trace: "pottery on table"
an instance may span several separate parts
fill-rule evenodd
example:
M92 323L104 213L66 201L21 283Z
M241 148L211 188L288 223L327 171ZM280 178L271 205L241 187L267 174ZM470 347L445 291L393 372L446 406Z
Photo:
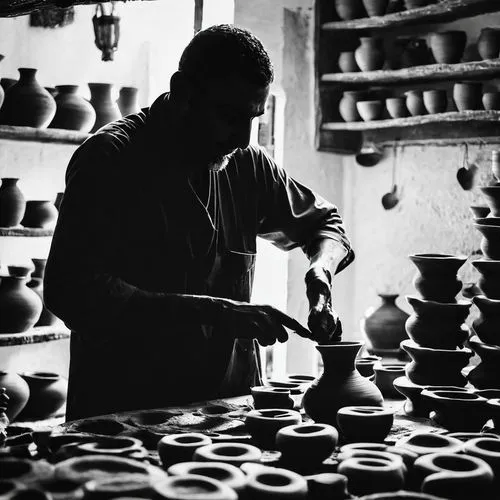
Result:
M480 363L470 370L467 376L468 381L475 387L479 389L500 389L500 347L496 345L487 344L480 341L478 337L474 336L469 341L469 345L481 359Z
M255 409L279 408L292 409L294 406L294 401L290 396L290 389L284 388L264 386L251 387L251 392L253 399Z
M173 434L165 436L158 442L157 449L162 464L165 469L174 464L174 463L185 462L189 462L193 460L193 455L196 449L211 444L212 442L211 438L200 433L184 433L180 434Z
M386 13L389 2L389 0L363 0L363 4L367 13L369 17L375 17L382 16Z
M496 217L500 217L500 186L482 186L478 189L480 189L485 198L487 204L490 209L490 215L486 218Z
M193 456L193 461L210 462L223 462L232 464L238 466L246 462L259 462L262 456L261 450L255 446L242 443L214 443L216 444L207 445L196 449Z
M383 102L380 100L371 100L367 101L357 101L356 106L360 117L366 122L378 120L382 118L383 108Z
M197 498L201 500L207 499L220 500L237 500L238 496L234 490L222 482L205 476L190 474L183 476L172 476L157 482L153 483L154 494L151 498L162 500L179 500Z
M482 342L495 345L500 346L500 333L499 329L500 321L500 300L490 299L482 295L473 297L472 301L480 311L480 315L473 321L472 326L476 335L477 335Z
M355 367L363 377L370 377L374 376L374 372L373 368L376 363L382 360L382 356L370 355L365 356L360 356L356 357L355 362Z
M308 498L307 483L306 479L297 473L287 469L264 466L259 465L245 470L248 480L246 490L248 498L263 500L273 500L277 499L284 500L305 500Z
M60 85L55 88L58 90L55 100L57 107L56 113L50 125L50 128L56 128L80 131L87 134L92 128L96 119L96 112L90 103L78 94L79 85Z
M45 128L49 125L55 114L56 110L56 104L54 99L49 92L40 85L36 78L37 70L32 68L19 68L20 77L17 83L10 87L6 95L0 114L0 120L3 125L25 126L39 128Z
M79 443L74 446L74 455L97 455L117 456L139 460L145 460L148 456L143 444L139 439L126 436L106 436L104 437L98 437L92 442L87 442Z
M467 40L467 35L465 31L453 30L449 31L445 31L430 34L430 47L435 60L439 64L452 64L459 63L463 55Z
M339 112L342 118L346 122L350 122L361 121L361 117L358 111L357 105L357 101L365 99L368 95L366 91L345 91L342 98L339 103Z
M484 219L476 219L472 226L482 234L481 244L480 245L482 253L488 258L492 260L500 260L500 218L492 217L488 217Z
M303 406L307 415L316 422L325 423L335 426L337 413L340 407L358 405L383 406L383 398L378 388L355 369L355 357L363 345L363 342L339 342L331 345L319 345L315 347L322 356L324 369L322 374L310 387L305 393L303 399Z
M477 110L482 109L482 82L458 82L454 84L453 91L453 98L458 111Z
M0 79L0 85L3 89L6 94L7 90L17 83L18 80L12 78L8 78L4 77Z
M23 217L26 206L26 201L23 194L17 185L19 178L2 178L2 183L0 187L0 227L14 227L19 225Z
M341 434L346 442L382 442L389 433L392 427L394 415L394 409L372 406L347 406L340 409L337 414L337 421Z
M32 259L35 269L31 275L31 279L26 285L30 288L39 296L43 304L43 281L47 259L34 258ZM50 326L55 324L59 319L44 306L43 307L42 312L39 319L35 325L36 326Z
M51 478L54 473L54 467L45 460L30 460L26 458L2 457L1 462L0 476L2 480L12 480L26 487L30 488L37 485L38 483ZM31 499L32 497L28 496L27 498Z
M29 397L29 387L25 380L19 375L12 372L0 371L0 387L5 388L9 399L8 405L5 412L10 422L13 422L26 405Z
M339 18L342 20L351 20L364 17L366 14L361 0L335 0L335 9Z
M464 445L464 454L476 457L486 462L491 467L495 477L496 489L500 483L500 440L497 436L493 438L489 437L479 437L466 441Z
M405 92L406 100L406 106L411 116L418 116L427 114L427 110L424 103L423 96L423 92L420 90L412 90Z
M384 364L380 362L374 365L375 379L375 383L385 398L397 399L401 399L401 394L394 388L393 383L395 379L405 375L405 364L399 363L390 363Z
M496 110L500 110L500 91L491 91L489 92L484 92L482 98L482 103L485 110L490 111Z
M418 455L418 456L431 455L438 453L458 453L462 452L463 444L461 440L442 434L438 434L430 432L413 432L409 435L401 438L396 442L396 447L401 447L409 450Z
M485 218L489 215L490 211L489 207L485 205L470 205L469 208L475 218Z
M400 118L409 117L409 112L406 106L406 97L391 97L386 99L385 104L386 104L386 108L391 118L395 119Z
M117 104L112 100L112 93L113 85L106 83L89 83L88 85L91 94L90 103L93 107L96 113L96 120L91 130L92 133L111 122L121 118L121 114Z
M338 60L338 66L341 72L345 73L352 72L359 72L360 70L355 58L355 51L341 51Z
M116 101L122 116L124 117L130 114L137 113L141 110L138 103L138 88L134 87L126 86L120 88L118 100Z
M137 478L131 475L128 479L115 479L111 478L101 479L95 479L84 484L83 489L85 499L114 498L152 498L154 491L150 479L146 476L141 476Z
M432 90L425 90L423 93L423 98L424 104L426 109L429 114L435 114L444 113L447 108L447 95L446 90L442 89L434 89Z
M500 299L500 260L493 260L479 259L472 262L472 264L479 272L479 279L477 284L481 290L488 298L497 300Z
M326 498L333 499L348 499L349 495L347 491L347 479L344 475L336 473L319 473L306 476L308 488L308 500L322 500Z
M48 200L28 200L26 203L26 207L23 219L22 218L21 223L24 227L31 228L48 228L54 226L57 220L58 212L52 201Z
M381 38L373 37L360 37L360 46L355 51L355 57L357 64L361 71L365 72L368 71L373 71L382 69L385 61L385 52L383 46L383 41Z
M480 55L483 60L492 59L496 59L499 57L500 49L500 29L496 27L486 27L482 28L477 42L477 49Z

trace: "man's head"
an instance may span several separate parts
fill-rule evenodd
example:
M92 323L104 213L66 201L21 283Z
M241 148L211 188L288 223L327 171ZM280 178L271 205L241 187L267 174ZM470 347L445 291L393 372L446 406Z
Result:
M172 76L171 85L171 94L173 102L181 112L185 133L189 130L189 137L195 161L214 170L222 169L236 149L248 147L252 119L263 113L265 104L273 77L273 68L267 53L259 40L248 31L229 25L218 25L199 32L186 47L179 62L179 71Z

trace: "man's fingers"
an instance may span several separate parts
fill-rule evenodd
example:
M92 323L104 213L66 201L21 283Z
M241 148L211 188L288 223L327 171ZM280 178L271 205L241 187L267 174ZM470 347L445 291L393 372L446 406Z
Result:
M282 325L294 331L299 335L306 338L311 338L311 332L306 328L302 326L299 322L282 312L276 309L272 311Z

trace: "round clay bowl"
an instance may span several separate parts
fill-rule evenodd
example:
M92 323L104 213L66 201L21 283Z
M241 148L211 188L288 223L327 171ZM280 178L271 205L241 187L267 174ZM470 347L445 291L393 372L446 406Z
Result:
M446 90L440 89L435 89L433 90L427 90L423 92L423 98L424 104L426 109L429 114L435 114L444 113L447 108L447 97Z
M154 483L153 487L155 495L151 498L159 499L172 500L237 500L238 496L236 492L224 483L207 477L195 475L187 475L183 476L177 476L169 477L161 481Z
M108 455L128 457L132 454L135 456L136 452L145 452L142 442L138 439L129 437L104 437L102 438L96 438L95 442L86 442L77 444L76 449L83 455Z
M484 109L488 111L500 110L500 91L492 91L483 93L482 102Z
M307 480L300 475L287 469L262 466L258 466L247 471L248 481L246 491L248 498L261 500L288 499L306 500L307 496Z
M193 460L202 462L211 461L229 463L238 466L246 462L259 462L261 458L262 454L260 449L252 445L240 443L216 443L196 449L193 456Z
M132 475L128 478L122 478L118 479L112 478L102 479L98 479L87 482L83 487L85 499L97 499L106 498L127 497L152 498L153 494L153 490L150 478L148 477L137 478Z
M480 437L469 440L464 444L464 450L467 455L473 456L483 460L491 466L497 483L500 483L500 442L499 435L493 438L485 437Z
M474 205L469 207L475 219L476 218L486 218L489 214L491 209L487 206Z
M262 386L251 387L251 392L253 399L255 409L266 409L279 408L292 409L294 406L294 402L290 395L290 389L285 388Z
M14 481L25 486L30 486L35 484L39 481L47 480L52 477L54 470L53 466L44 460L34 461L26 459L9 457L10 458L2 458L1 465L0 479Z
M400 118L409 117L409 112L406 105L406 97L391 97L386 99L386 108L391 118L395 119Z
M458 111L477 110L482 109L482 82L458 82L454 84L453 91L453 98Z
M175 434L164 436L158 443L157 448L163 467L166 468L175 463L192 461L194 452L199 448L211 444L212 440L203 434L199 433L185 433L183 434Z
M337 414L337 422L342 435L347 442L382 442L389 433L392 427L394 413L393 409L373 406L348 406L340 409Z
M438 64L454 64L460 62L464 51L467 39L467 35L465 31L456 31L447 31L435 33L431 33L430 38L430 48L435 59Z
M438 453L460 453L464 444L460 440L444 435L440 435L428 432L415 432L407 436L403 437L398 440L396 444L397 447L403 447L415 453L419 456Z
M375 379L375 383L382 393L384 397L395 399L400 399L401 397L400 393L394 388L393 383L395 379L405 375L405 364L386 364L378 363L374 365Z
M357 109L363 121L367 122L377 120L381 118L383 110L383 106L382 101L378 100L373 100L369 101L359 101L356 103Z

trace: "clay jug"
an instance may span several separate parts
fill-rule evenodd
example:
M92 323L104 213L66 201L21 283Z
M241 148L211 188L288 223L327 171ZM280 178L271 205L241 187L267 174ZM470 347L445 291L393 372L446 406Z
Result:
M18 226L23 218L26 206L26 199L17 185L19 179L15 178L2 178L2 183L0 187L0 227L11 227Z
M363 91L345 91L342 98L339 103L339 112L341 116L345 122L350 122L361 121L361 118L357 109L357 102L361 100L367 96L367 93Z
M350 20L364 17L366 13L361 0L335 0L335 7L338 17L342 20Z
M378 294L383 303L376 309L372 307L367 310L365 314L365 318L361 321L361 330L367 341L367 349L370 353L381 354L386 354L390 351L398 353L400 346L400 342L408 338L405 329L405 323L409 316L395 304L399 294Z
M367 13L369 17L383 16L386 12L389 1L387 0L363 0L363 4Z
M358 72L360 71L355 59L355 55L354 51L344 51L340 53L338 60L338 65L341 72Z
M29 372L20 374L27 383L30 390L30 396L27 404L21 414L23 418L32 419L43 419L48 418L56 413L62 407L66 400L67 390L67 380L57 374L45 372Z
M489 299L484 296L475 296L472 300L480 312L479 317L474 320L472 324L474 331L481 341L490 344L500 346L500 334L499 330L500 320L500 300Z
M54 99L47 90L42 87L36 79L36 74L37 70L32 68L19 68L20 77L18 82L11 87L6 94L4 103L0 115L0 121L4 124L18 126L26 126L38 128L45 128L49 125L55 114L56 110L56 104Z
M96 113L96 120L94 125L90 132L94 132L111 122L120 118L121 114L117 104L112 100L112 91L113 85L106 83L88 83L91 95L90 101Z
M122 87L119 92L119 97L116 101L121 113L123 117L140 111L137 95L138 89L135 87Z
M309 388L305 393L303 399L303 406L307 415L315 421L337 426L336 416L339 409L345 406L360 405L383 406L383 398L378 388L355 369L355 358L362 346L363 342L339 342L331 345L321 345L315 346L322 356L324 369L322 374Z
M355 52L355 59L361 71L373 71L382 69L385 61L385 55L382 42L383 39L371 37L360 37L360 45Z
M4 371L0 371L0 387L5 387L9 400L7 408L5 412L10 421L13 422L25 406L29 397L29 388L27 383L18 374Z
M0 284L0 333L20 333L29 330L39 320L42 310L42 302L40 298L36 293L26 286L27 276L2 276Z
M480 341L478 337L472 337L469 341L469 345L481 359L481 362L470 371L467 376L470 383L479 389L500 389L500 346L484 343Z
M94 109L90 103L78 94L79 86L75 85L62 85L55 87L58 91L57 95L55 99L57 106L56 114L49 128L56 128L81 131L81 132L88 133L94 125L96 118L96 114Z
M480 273L477 284L483 293L485 295L489 298L499 300L500 298L500 261L479 259L471 263Z
M35 269L31 275L31 279L26 285L33 290L40 298L43 303L43 281L46 263L46 259L33 258ZM57 322L57 317L44 306L40 317L35 326L51 326Z
M423 96L423 92L420 90L411 90L406 92L405 91L406 101L406 106L412 117L413 116L418 116L427 114L427 110L424 103Z
M500 28L486 27L481 30L480 35L477 42L477 49L480 55L483 60L490 59L495 59L499 57L500 49Z
M28 200L26 203L26 207L23 219L22 219L21 223L24 227L35 228L46 228L53 227L57 220L58 212L52 201L48 200Z
M482 108L482 82L456 82L453 88L453 97L458 111L474 110L478 110Z
M435 60L439 64L452 64L459 63L463 55L467 40L467 32L455 30L435 33L431 33L430 38L430 47Z
M496 225L497 218L487 218L483 219L476 219L476 222L472 225L482 234L481 245L480 243L481 250L486 257L493 260L500 260L500 225Z
M413 284L424 300L447 303L455 302L455 298L462 288L462 282L457 279L457 273L468 258L464 256L456 256L444 254L414 254L409 256L410 259L417 268L418 271L413 280Z

